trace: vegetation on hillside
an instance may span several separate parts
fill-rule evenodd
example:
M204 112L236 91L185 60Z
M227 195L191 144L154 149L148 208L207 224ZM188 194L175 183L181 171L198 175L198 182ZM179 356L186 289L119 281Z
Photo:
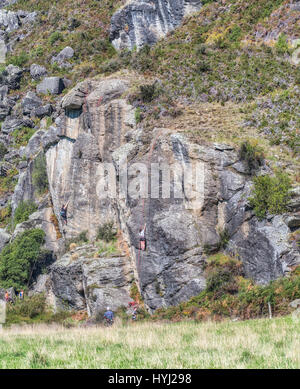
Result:
M47 260L47 254L40 248L44 242L45 232L39 229L31 229L33 230L28 230L19 235L15 240L4 247L0 254L0 288L8 288L12 287L16 290L27 289L33 279L34 273L39 273Z
M207 281L207 286L205 290L197 296L192 298L187 302L182 303L175 307L163 308L157 310L152 317L153 320L160 320L165 319L175 321L191 318L199 321L212 319L219 320L228 318L249 319L268 317L269 314L268 307L269 302L274 316L286 315L292 311L288 304L292 301L300 297L300 271L299 267L295 269L290 278L281 278L272 282L265 286L255 284L252 280L244 278L243 273L242 263L235 259L220 253L209 258L206 269Z
M28 220L29 216L37 210L37 208L36 204L32 201L28 200L29 201L21 201L15 211L14 216L13 225L13 229L15 228L17 224L21 223Z
M31 27L29 34L27 30L28 26L24 25L24 34L26 31L27 38L18 42L12 56L8 57L7 63L19 64L19 66L28 66L33 63L37 63L46 66L50 73L54 75L61 75L71 77L74 81L78 82L88 76L92 76L96 75L100 64L108 58L110 58L116 53L108 38L109 34L110 18L118 7L126 1L122 0L115 1L111 0L77 0L72 3L72 13L70 13L70 2L63 0L59 0L55 2L48 0L41 0L37 2L34 0L20 0L15 4L8 7L12 10L38 11L37 21ZM72 72L68 69L62 69L55 63L51 65L51 58L56 55L67 46L71 46L75 52L75 56L70 61L73 66Z
M258 219L260 220L264 219L268 214L281 214L288 211L288 204L290 197L291 181L287 174L281 172L277 172L275 176L265 175L259 176L254 178L254 183L253 196L249 199L250 205L254 208L254 212Z
M6 320L6 326L9 326L13 324L26 324L47 323L49 324L53 322L59 323L63 323L67 319L73 314L72 312L62 311L55 313L50 309L48 305L44 294L35 294L30 297L25 295L23 299L16 298L14 302L7 305Z
M48 179L46 165L46 161L45 154L41 153L34 160L32 176L33 185L37 194L40 195L44 194L46 190L47 192L48 186Z

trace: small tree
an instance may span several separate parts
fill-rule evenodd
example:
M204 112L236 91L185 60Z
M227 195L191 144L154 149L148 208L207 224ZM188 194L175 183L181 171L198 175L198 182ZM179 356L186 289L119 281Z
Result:
M266 175L255 177L254 180L253 196L249 198L250 205L254 208L254 212L260 221L261 220L266 217L267 213L274 214L281 214L287 211L288 202L290 197L291 182L287 174L281 172L277 172L275 176Z
M46 167L46 159L44 154L40 153L36 158L34 162L32 177L33 183L35 189L40 196L42 194L47 190L48 186L48 179Z
M26 288L31 280L32 273L37 263L42 256L41 246L44 242L45 233L40 229L33 229L24 232L11 243L4 247L0 255L0 283L1 287L6 288L12 287L19 290Z
M32 201L28 200L30 201L24 201L20 202L18 206L15 211L14 218L13 226L15 227L18 224L28 220L29 216L37 210L37 208L36 204Z
M283 32L281 35L280 33L278 40L276 44L276 50L278 54L283 54L287 53L289 49L288 44L287 37Z

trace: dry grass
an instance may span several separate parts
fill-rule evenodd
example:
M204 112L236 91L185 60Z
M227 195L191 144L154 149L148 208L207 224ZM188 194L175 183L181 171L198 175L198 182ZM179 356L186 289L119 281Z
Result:
M0 337L0 368L165 368L300 368L300 351L299 322L291 317L286 317L273 320L256 320L244 322L202 323L189 322L173 323L136 323L125 326L118 322L111 328L83 328L67 329L57 326L19 327L4 330Z
M263 149L265 157L271 167L281 166L286 171L297 180L297 172L299 172L300 162L295 157L292 151L282 145L271 145L269 139L255 128L250 126L244 127L243 123L246 119L246 114L242 112L246 109L247 105L228 102L224 105L220 103L215 102L211 103L204 103L192 104L187 108L182 108L182 114L172 120L167 116L155 120L151 123L152 127L169 129L178 132L182 132L192 141L199 144L211 144L211 142L224 143L233 146L237 151L242 143L247 140L257 141Z

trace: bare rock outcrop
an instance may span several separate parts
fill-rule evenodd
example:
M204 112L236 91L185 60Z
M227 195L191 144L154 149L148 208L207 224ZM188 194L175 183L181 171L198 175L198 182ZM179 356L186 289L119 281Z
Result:
M59 125L55 131L53 127L53 136L46 135L44 146L46 150L47 167L50 190L55 211L59 219L59 208L68 201L69 222L67 226L61 228L65 233L66 237L73 236L85 230L89 232L89 238L95 237L99 226L110 219L115 219L111 201L98 199L97 186L101 176L103 161L111 161L111 152L125 142L125 134L135 125L134 110L122 97L123 93L128 89L129 83L123 79L112 79L92 83L88 82L81 84L69 93L62 101L62 112L59 118Z
M146 44L151 45L181 24L183 18L187 15L197 11L202 7L201 1L197 0L136 0L128 2L119 10L114 14L111 20L110 38L115 48L119 50L127 48L131 50L135 47L140 48Z
M294 189L289 213L281 216L270 216L260 223L248 204L253 179L247 165L232 146L224 144L197 144L185 135L166 128L142 129L135 123L135 110L126 97L133 83L129 76L89 80L79 84L63 98L56 114L55 125L37 132L26 147L20 151L28 165L21 172L12 203L13 211L21 200L37 200L32 183L34 160L41 152L45 154L51 204L41 204L38 211L26 222L17 227L15 234L27 228L43 228L46 232L46 246L57 254L58 260L52 265L48 275L38 279L36 289L46 291L49 299L56 308L87 309L90 315L95 315L109 305L115 309L128 303L130 287L135 280L150 313L163 306L175 305L200 293L206 287L205 266L208 255L219 250L224 232L228 241L227 253L238 256L244 265L246 275L258 283L265 284L288 273L292 268L300 263L299 247L290 240L291 234L299 225L299 189ZM111 221L118 230L126 247L126 256L97 257L93 247L85 246L61 257L63 240L76 237L86 230L91 241L97 236L98 229ZM139 251L139 229L146 223L147 251ZM116 189L113 196L107 195L106 181L109 174L115 179ZM60 217L60 207L68 201L68 224L64 225ZM261 166L261 174L270 172L268 166ZM59 227L64 239L57 239L57 227ZM58 220L59 226L53 225L53 212Z
M284 275L294 266L300 263L299 250L290 243L289 238L297 219L294 212L259 223L250 208L247 200L251 192L252 180L247 167L233 147L221 144L195 144L182 134L165 128L144 132L136 127L133 108L124 96L130 87L130 80L109 78L81 83L64 97L61 104L61 111L54 127L44 134L43 146L46 153L48 175L54 210L58 219L60 206L69 200L69 221L67 226L59 225L65 237L73 237L86 230L91 240L96 236L98 227L112 220L121 232L128 248L129 257L120 261L130 269L150 312L160 307L174 305L200 293L206 286L204 270L207 255L218 250L222 237L222 233L227 232L229 240L228 252L237 255L244 263L247 276L262 284ZM92 261L88 271L86 267L87 258L83 255L78 262L57 264L53 293L59 296L60 285L73 282L60 280L68 277L74 280L74 302L69 298L70 304L78 307L86 305L92 314L106 304L105 292L99 287L91 288L93 297L88 301L87 285L91 285L93 281L84 281L91 268L96 278L103 281L103 277L114 279L113 260ZM102 196L99 185L103 163L112 163L117 185L117 196L113 198ZM151 177L165 166L171 166L169 196L162 197L162 184L159 180L150 187ZM192 185L195 198L190 198L184 185L182 172L189 171L195 172L199 168L200 186ZM139 250L138 229L147 222L147 249L144 253ZM146 189L145 196L135 197L129 191L133 186ZM127 176L126 194L122 193L125 168ZM141 176L142 169L146 167L146 176ZM263 166L261 173L268 172L268 168ZM177 195L180 186L183 191Z
M87 310L90 316L95 316L97 313L105 311L109 305L114 311L123 306L127 306L130 300L130 287L133 280L133 272L126 257L117 255L110 257L93 258L96 253L94 245L86 245L67 253L59 260L52 265L48 275L41 275L38 279L34 287L34 293L45 292L48 299L56 309Z

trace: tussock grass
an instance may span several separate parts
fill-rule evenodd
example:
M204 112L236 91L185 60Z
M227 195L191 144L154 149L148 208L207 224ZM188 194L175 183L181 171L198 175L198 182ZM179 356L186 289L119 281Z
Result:
M0 368L7 368L170 368L300 368L300 362L300 328L299 321L291 316L272 320L256 320L241 322L227 322L217 323L213 322L147 323L136 323L125 326L118 322L111 328L85 328L65 329L59 326L33 326L17 327L3 330L0 334Z

